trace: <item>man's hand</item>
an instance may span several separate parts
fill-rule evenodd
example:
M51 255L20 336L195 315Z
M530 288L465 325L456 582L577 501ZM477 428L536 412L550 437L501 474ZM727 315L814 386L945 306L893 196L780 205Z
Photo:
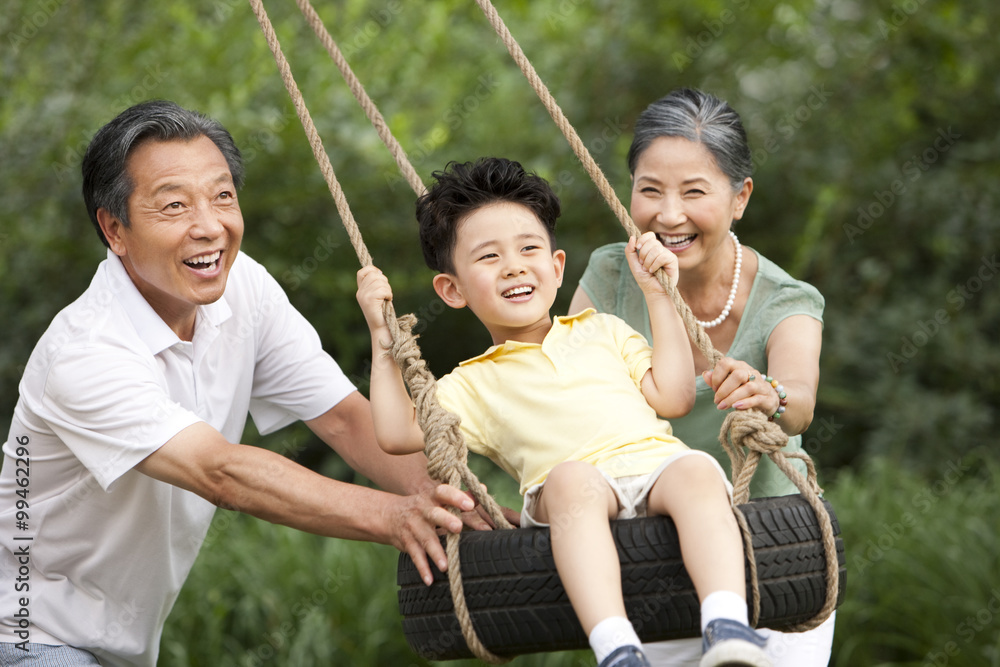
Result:
M462 517L464 524L469 528L475 530L492 530L497 528L487 511L482 506L477 504L475 512L463 512ZM520 512L504 506L500 506L500 510L505 519L511 524L516 527L520 527Z
M461 517L465 526L470 529L475 530L490 530L497 529L495 523L483 506L477 502L476 504L475 511L462 513ZM506 520L514 526L520 526L520 512L500 505L500 512ZM480 483L484 492L488 493L487 485ZM472 493L467 491L466 494L473 498Z
M446 508L453 507L465 512L473 512L476 504L466 493L449 485L440 484L423 493L398 497L398 501L388 507L389 515L384 518L391 530L393 546L409 555L426 585L433 584L433 575L429 566L428 557L434 562L441 572L447 571L447 557L439 539L438 529L458 534L463 528L463 521Z

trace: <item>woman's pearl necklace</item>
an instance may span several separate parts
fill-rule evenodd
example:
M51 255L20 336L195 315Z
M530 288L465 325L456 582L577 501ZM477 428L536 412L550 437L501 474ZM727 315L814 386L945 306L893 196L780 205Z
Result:
M738 289L740 277L742 261L742 247L733 231L729 233L735 245L736 251L736 259L732 285L728 297L725 307L719 316L708 322L697 321L699 325L706 329L712 328L722 323L728 316L734 303Z

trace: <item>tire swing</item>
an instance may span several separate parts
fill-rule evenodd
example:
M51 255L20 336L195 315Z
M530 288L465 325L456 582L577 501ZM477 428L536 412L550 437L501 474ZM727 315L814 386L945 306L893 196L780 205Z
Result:
M468 467L467 452L456 417L437 404L434 378L427 368L411 330L417 319L412 314L397 318L389 301L383 310L392 336L391 352L411 392L425 439L429 475L437 481L468 489L500 530L446 535L443 539L449 563L447 576L435 570L434 584L425 587L408 555L401 554L398 567L399 603L405 636L415 652L428 659L446 660L473 656L497 665L518 654L587 648L587 640L564 591L552 559L548 529L514 529ZM747 569L747 595L752 626L795 632L812 629L823 623L843 600L846 578L844 550L833 508L822 497L811 458L804 452L784 453L788 435L759 412L732 412L726 417L719 438L732 463L733 509L743 535ZM612 530L621 562L626 611L643 642L700 636L698 598L683 565L676 530L669 516L612 521ZM250 1L362 267L373 263L261 0ZM476 0L628 234L640 234L607 180L489 1ZM295 1L337 66L415 193L423 194L424 185L308 0ZM801 494L749 500L749 485L761 456L766 455L794 482ZM722 358L683 300L660 270L658 276L682 317L691 338L713 366ZM804 476L787 461L790 457L805 461L808 475Z

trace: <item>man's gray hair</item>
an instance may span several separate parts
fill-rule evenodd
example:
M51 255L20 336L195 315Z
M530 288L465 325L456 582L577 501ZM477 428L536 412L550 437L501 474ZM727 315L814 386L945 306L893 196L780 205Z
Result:
M735 191L740 189L745 178L751 176L753 169L752 158L745 131L739 116L726 102L710 94L697 90L682 88L674 91L649 105L640 115L636 123L634 137L627 156L629 172L634 175L638 159L654 140L660 137L681 137L704 145L713 157L721 171L726 175Z
M97 216L98 209L103 208L128 227L128 200L135 188L127 168L128 159L133 150L146 141L187 141L203 136L213 141L227 162L235 187L241 188L245 179L241 155L230 133L217 121L198 112L185 109L170 101L153 100L140 103L125 110L98 131L90 143L82 161L83 196L89 216L105 246L109 245L100 227Z

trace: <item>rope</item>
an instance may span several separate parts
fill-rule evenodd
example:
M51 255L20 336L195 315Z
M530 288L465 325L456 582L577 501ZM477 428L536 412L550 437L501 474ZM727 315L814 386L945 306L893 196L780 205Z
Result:
M738 506L749 498L749 485L762 454L767 454L794 483L813 508L820 524L826 558L826 579L827 587L825 604L816 617L796 627L798 631L814 628L827 619L835 607L839 588L839 566L831 519L820 498L815 469L807 455L803 453L785 454L782 450L789 437L776 425L756 410L732 411L724 422L720 436L731 458L734 491L733 510L740 525L751 575L751 621L755 627L759 620L759 588L751 535L746 520ZM605 176L520 47L509 31L490 0L475 0L564 136L629 236L639 236L640 232L608 182ZM724 355L715 349L710 339L676 289L670 285L663 269L657 271L657 276L684 321L688 334L713 368ZM804 479L787 460L788 455L808 461L809 479ZM725 435L731 432L737 447L731 448ZM742 451L743 446L751 450L747 456Z
M486 492L467 464L467 449L460 431L458 417L444 410L436 400L436 382L422 358L412 329L417 319L411 315L396 318L391 302L386 301L383 310L392 339L390 350L412 394L419 422L424 433L429 475L437 481L461 488L462 483L487 511L494 524L502 528L512 528L495 500ZM295 81L274 29L261 0L249 0L291 98L336 205L342 221L362 266L372 265L372 260L300 91ZM473 653L485 661L496 664L507 661L489 652L475 633L465 599L460 569L459 534L448 534L446 545L449 567L449 582L456 612L466 640ZM399 154L405 162L405 155L400 148Z
M402 174L418 197L427 190L402 147L395 138L381 113L368 95L360 81L355 75L309 0L296 0L298 7L332 59L381 139L389 150Z

